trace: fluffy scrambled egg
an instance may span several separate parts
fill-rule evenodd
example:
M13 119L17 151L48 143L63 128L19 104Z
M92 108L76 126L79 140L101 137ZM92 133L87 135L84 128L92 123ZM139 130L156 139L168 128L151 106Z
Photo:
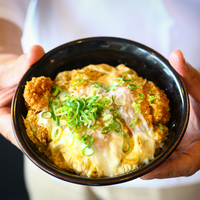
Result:
M168 134L168 129L166 125L170 117L169 101L164 92L160 89L152 82L137 76L136 72L122 64L115 67L110 66L106 64L90 65L80 69L69 71L65 71L58 74L54 81L46 77L42 77L34 78L26 84L24 92L25 101L28 109L28 113L24 122L28 136L40 151L44 153L51 161L61 168L74 172L83 176L94 177L114 176L127 173L136 169L142 164L146 164L154 157L157 150L162 148Z

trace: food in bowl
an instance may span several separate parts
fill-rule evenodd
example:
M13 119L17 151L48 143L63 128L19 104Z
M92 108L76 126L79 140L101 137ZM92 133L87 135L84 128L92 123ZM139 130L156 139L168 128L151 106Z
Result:
M168 135L167 123L170 118L169 100L163 90L159 89L154 83L138 76L136 72L122 64L115 67L105 64L89 65L81 69L61 72L57 75L54 81L47 77L42 77L34 78L26 84L24 92L24 97L28 112L24 122L28 136L40 151L44 153L54 164L63 169L88 177L110 177L125 174L137 169L140 165L149 163L154 157L157 151L163 147Z

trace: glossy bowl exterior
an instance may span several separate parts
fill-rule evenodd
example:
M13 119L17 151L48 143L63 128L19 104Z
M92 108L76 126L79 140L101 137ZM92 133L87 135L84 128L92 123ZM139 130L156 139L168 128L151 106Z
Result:
M56 177L69 182L85 185L99 186L100 185L108 185L120 183L135 179L149 172L165 161L169 157L179 144L185 132L187 126L189 114L189 104L188 95L182 80L165 58L155 51L143 45L136 42L120 38L104 37L97 37L93 38L88 38L71 42L58 47L49 52L40 60L32 66L22 78L13 97L12 108L12 126L17 140L22 150L29 159L40 168L46 172ZM164 90L170 100L171 118L168 124L169 132L169 138L166 144L166 148L161 151L149 164L142 166L137 170L121 176L101 178L91 178L83 177L59 168L53 164L37 150L26 134L26 132L22 117L26 117L27 110L24 104L23 94L26 81L30 81L32 77L46 76L54 79L59 72L66 70L70 70L80 68L90 64L100 64L105 63L116 67L119 64L123 64L135 70L138 74L140 76L154 82L159 87Z

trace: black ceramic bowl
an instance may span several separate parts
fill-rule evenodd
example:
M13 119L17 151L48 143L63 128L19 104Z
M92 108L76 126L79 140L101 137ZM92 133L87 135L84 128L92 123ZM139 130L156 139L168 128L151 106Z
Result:
M85 185L91 185L95 186L116 184L132 180L149 172L161 164L169 157L179 144L185 132L187 126L189 113L189 102L187 92L181 79L165 58L155 51L143 45L136 42L124 39L108 37L97 37L95 38L88 38L75 41L65 44L54 49L49 52L40 60L30 68L22 78L15 93L12 104L12 120L13 130L17 140L21 148L25 154L33 163L46 172L56 177L69 182ZM137 170L124 175L114 177L102 178L89 178L80 176L60 169L53 164L41 154L37 151L35 147L27 136L23 122L22 116L25 117L27 113L27 110L24 104L23 93L26 81L30 81L32 77L46 76L54 79L57 74L62 71L80 68L90 64L100 64L105 63L116 67L119 64L124 64L133 69L142 77L152 81L159 87L164 90L170 100L171 118L168 124L169 132L169 137L166 144L166 148L161 151L149 164L141 167Z

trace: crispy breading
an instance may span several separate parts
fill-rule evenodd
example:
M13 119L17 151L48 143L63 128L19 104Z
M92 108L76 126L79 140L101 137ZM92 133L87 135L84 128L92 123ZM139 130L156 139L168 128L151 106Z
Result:
M29 110L27 115L26 118L25 120L24 118L24 123L26 127L26 131L30 139L37 145L47 146L48 132L47 128L43 126L38 125L38 117L37 113L32 110Z
M42 109L47 106L48 106L48 98L52 97L51 96L51 89L54 84L54 82L49 78L43 76L37 78L33 77L31 81L27 82L24 92L24 97L26 102L30 108L35 110L38 111Z

